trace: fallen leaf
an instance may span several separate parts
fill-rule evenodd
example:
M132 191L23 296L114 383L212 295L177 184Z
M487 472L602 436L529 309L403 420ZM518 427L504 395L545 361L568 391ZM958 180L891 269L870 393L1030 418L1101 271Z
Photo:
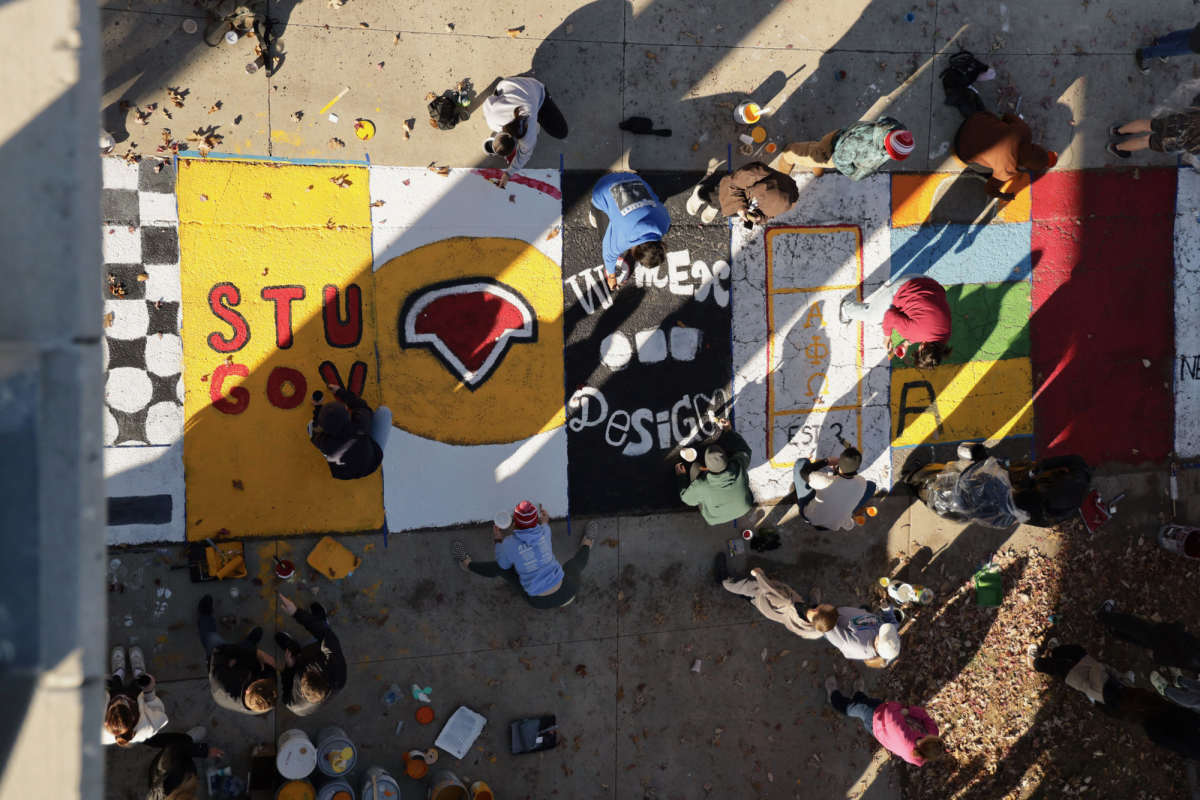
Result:
M300 122L303 117L303 111L297 111L290 114L291 121L296 122Z
M649 59L653 60L658 58L657 54L648 51L647 50L645 54L648 59Z
M431 102L436 99L438 95L432 92L428 92L424 98L426 102Z
M393 43L393 47L399 44L401 40L401 35L400 33L396 33L394 37Z
M368 23L364 22L360 22L359 25L360 28L365 28L363 29L369 28L369 27Z
M216 101L210 108L207 113L212 114L220 110L223 104L222 101Z
M385 65L385 62L380 61L376 66L377 70L383 70Z
M329 149L340 149L345 147L345 142L335 137L336 138L331 138L328 142Z
M130 103L126 100L122 99L119 103L119 111L124 112L128 111L132 107Z
M377 200L369 205L376 208L381 207L386 204L384 200Z
M402 127L405 131L409 132L413 131L415 119L408 119L401 123Z
M232 486L235 490L244 491L244 486L243 482L239 479L233 479L231 482Z
M264 192L263 194L263 198L269 200L273 199L272 198L272 194L268 192Z
M137 275L136 279L140 282L144 282L148 280L150 276L144 272Z
M348 715L353 715L358 713L361 709L361 705L357 704L352 704L344 709L344 712Z
M177 108L184 108L185 93L174 87L167 87L167 93L168 97L172 104Z
M561 230L560 226L556 226L551 232L547 234L546 239L548 241L552 240L558 236ZM610 546L616 546L616 544L612 539L608 540Z
M516 199L515 195L510 194L509 197L509 202L514 204L516 203Z
M512 38L516 38L525 30L525 26L519 26L521 27L511 28L507 30L507 35Z
M700 148L700 143L698 142L694 142L691 149L694 152L699 150Z
M340 188L347 188L353 184L348 178L348 172L340 175L334 176L329 178L329 181Z
M114 318L114 313L110 312L105 314L103 318L103 327L108 328L112 326Z
M582 664L575 666L575 673L581 677L586 677L588 673L586 666Z

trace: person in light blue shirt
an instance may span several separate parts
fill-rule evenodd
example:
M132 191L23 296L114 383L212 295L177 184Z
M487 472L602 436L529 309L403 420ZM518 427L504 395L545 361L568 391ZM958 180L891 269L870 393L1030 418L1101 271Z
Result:
M608 175L598 181L592 190L589 223L600 232L603 245L603 257L609 289L615 289L629 279L636 264L652 270L666 261L666 250L661 240L671 227L670 215L647 183L635 173L620 172Z
M453 556L463 569L487 577L502 577L520 591L523 598L535 608L555 608L567 605L574 600L579 588L581 574L587 564L598 526L596 522L589 522L578 552L564 565L560 565L553 553L549 516L543 507L522 500L512 514L514 530L511 536L505 538L499 526L493 525L496 561L476 562L470 559L462 542L453 542Z

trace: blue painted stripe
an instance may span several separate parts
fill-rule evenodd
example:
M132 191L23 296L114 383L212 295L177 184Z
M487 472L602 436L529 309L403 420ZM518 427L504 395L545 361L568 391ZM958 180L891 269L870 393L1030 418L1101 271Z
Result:
M1029 280L1032 272L1031 245L1032 222L997 225L944 224L895 228L891 230L891 276L927 275L945 285L988 283Z
M336 165L370 166L369 160L363 161L348 159L297 159L269 156L246 155L214 152L210 152L206 160L258 161L299 165L311 165L315 166ZM177 154L181 157L197 159L201 159L199 152L194 150L184 150Z

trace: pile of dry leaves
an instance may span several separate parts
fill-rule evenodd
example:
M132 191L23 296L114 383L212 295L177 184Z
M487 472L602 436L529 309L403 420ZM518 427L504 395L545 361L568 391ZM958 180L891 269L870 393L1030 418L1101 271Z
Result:
M1184 761L1150 742L1140 727L1115 722L1094 709L1084 695L1027 667L1025 653L1028 643L1043 644L1051 637L1085 646L1096 658L1121 670L1134 669L1138 685L1150 689L1148 652L1113 640L1092 616L1104 599L1115 598L1120 609L1154 619L1178 619L1200 632L1200 617L1194 609L1196 564L1158 548L1152 531L1130 533L1114 525L1093 535L1073 522L1051 534L1059 554L1050 557L1033 547L1020 551L1009 548L994 557L1003 574L1004 602L1000 608L980 608L969 580L941 596L929 607L916 609L903 630L903 655L889 672L878 697L924 706L939 724L954 760L920 768L902 767L901 784L905 798L965 798L993 800L1038 796L1148 799L1189 796Z

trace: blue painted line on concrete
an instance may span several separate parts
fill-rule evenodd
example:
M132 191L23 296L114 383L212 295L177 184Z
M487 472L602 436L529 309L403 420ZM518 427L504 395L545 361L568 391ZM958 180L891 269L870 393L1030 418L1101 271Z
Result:
M343 165L370 166L369 161L362 161L351 159L297 159L269 156L259 156L210 152L206 160L259 161L265 162L320 166L329 165ZM179 156L196 159L201 159L199 152L194 150L180 151Z
M1032 222L992 225L952 224L895 228L891 229L891 277L925 275L934 278L944 285L991 283L1030 280L1032 269L1031 244Z

